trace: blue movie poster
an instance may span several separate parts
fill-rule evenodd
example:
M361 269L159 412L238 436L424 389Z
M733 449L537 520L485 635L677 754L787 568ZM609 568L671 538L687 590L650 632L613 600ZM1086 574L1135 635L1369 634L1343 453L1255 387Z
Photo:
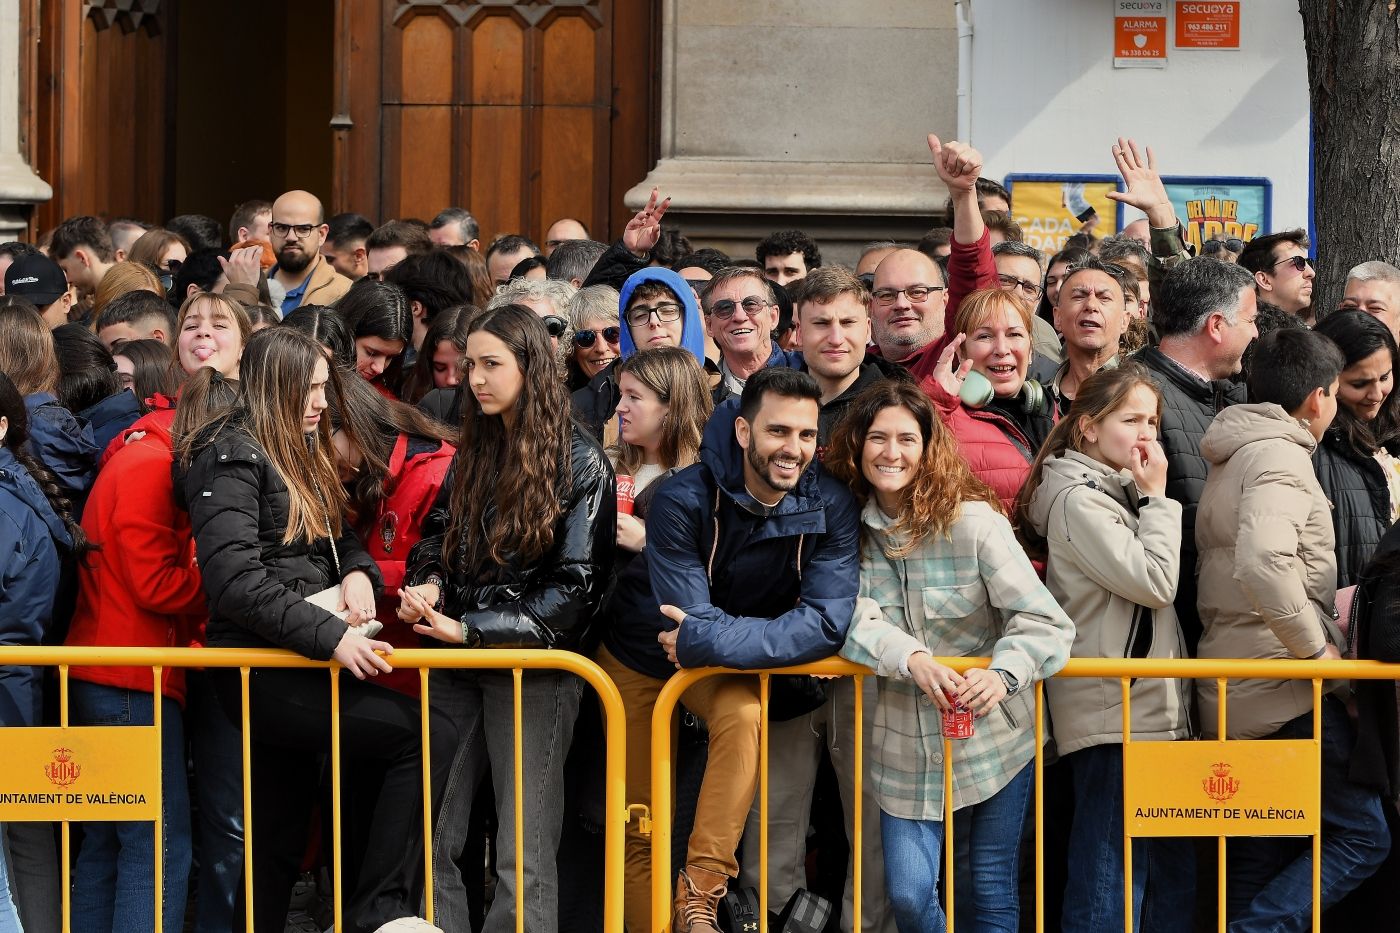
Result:
M1163 180L1176 213L1184 228L1186 241L1198 254L1202 244L1212 239L1236 238L1247 242L1255 236L1270 232L1272 187L1267 178L1210 178L1170 177Z

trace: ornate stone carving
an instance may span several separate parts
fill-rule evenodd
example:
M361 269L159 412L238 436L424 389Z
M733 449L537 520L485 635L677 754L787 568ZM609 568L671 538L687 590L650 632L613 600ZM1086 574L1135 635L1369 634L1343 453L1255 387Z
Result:
M158 32L158 16L161 0L85 0L84 15L91 17L99 30L117 25L126 33L133 32L146 26L149 32Z
M598 26L604 25L599 0L501 0L482 2L478 0L399 0L393 15L393 22L398 25L407 17L418 12L445 12L460 26L465 26L482 14L508 12L516 15L530 26L537 26L544 17L557 10L579 10Z

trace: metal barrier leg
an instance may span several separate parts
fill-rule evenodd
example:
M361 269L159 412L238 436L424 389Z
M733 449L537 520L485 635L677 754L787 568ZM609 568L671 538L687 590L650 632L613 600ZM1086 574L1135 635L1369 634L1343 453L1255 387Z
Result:
M342 780L341 757L339 667L334 665L330 669L331 729L332 823L332 886L334 929L339 933L343 928L342 861Z
M1129 836L1130 816L1130 799L1125 787L1122 794L1123 808L1123 820L1124 912L1124 933L1133 933L1134 923L1133 870L1131 837ZM1127 763L1132 736L1130 697L1131 680L1125 677L1120 679L1122 710L1122 745L1125 780L1129 769Z
M243 814L244 840L244 862L243 867L245 895L245 933L254 933L253 841L251 755L250 688L250 668L240 667L240 678L242 726Z
M1222 835L1218 840L1218 863L1217 867L1218 881L1218 933L1227 933L1228 924L1227 911L1227 837ZM1227 678L1217 678L1217 734L1219 742L1225 741L1227 734Z
M516 893L516 933L524 933L524 891L523 874L524 852L523 790L523 758L522 689L523 669L513 667L514 755L514 804Z
M946 735L942 739L943 751L944 827L944 869L946 929L948 933L954 933L955 925L954 828L952 742Z
M66 819L61 822L61 907L63 933L71 933L71 863L71 845L70 822ZM69 727L69 665L59 665L60 703L60 725L64 728Z
M760 675L760 732L759 736L760 812L760 854L759 917L761 933L768 933L768 814L769 792L768 758L769 746L769 702L771 685L769 675Z
M423 805L423 831L425 886L424 896L425 918L430 924L434 921L433 860L433 824L431 770L429 668L419 668L422 783Z
M1037 680L1034 685L1035 745L1034 770L1034 801L1035 823L1034 831L1035 897L1035 926L1037 933L1044 933L1044 709L1044 682Z
M863 884L862 865L864 792L863 783L864 770L863 759L863 689L864 677L856 674L854 681L854 772L852 800L852 900L853 910L851 930L855 933L861 933L861 925Z
M153 706L153 723L155 728L157 752L160 756L157 761L157 785L159 796L154 825L154 930L158 933L164 930L163 911L164 862L163 812L164 800L164 773L162 729L163 729L161 679L162 667L153 667L154 689L152 700Z

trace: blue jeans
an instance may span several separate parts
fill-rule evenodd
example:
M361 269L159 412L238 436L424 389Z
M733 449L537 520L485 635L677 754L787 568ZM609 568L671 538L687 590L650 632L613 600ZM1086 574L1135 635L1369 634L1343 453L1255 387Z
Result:
M465 846L472 805L479 784L489 772L494 788L497 811L495 850L496 887L483 927L484 933L508 933L516 928L516 886L513 680L510 671L435 670L430 673L430 704L443 712L457 725L459 734L434 831L433 854L435 924L448 931L470 930L466 888L457 861ZM533 933L553 933L558 927L558 884L557 855L562 831L564 796L564 766L580 704L582 681L570 673L526 670L521 683L524 843L525 928Z
M959 931L1017 933L1019 911L1018 898L1019 849L1033 785L1033 764L1027 764L1004 788L987 800L954 812L955 845L960 837L968 841L968 884L958 884L954 891ZM947 919L937 894L945 827L942 821L900 819L881 812L881 826L887 889L899 933L944 933Z
M3 824L0 824L0 933L23 933L17 911L10 895L4 840Z
M1069 843L1068 873L1061 930L1065 933L1097 933L1122 930L1124 917L1123 858L1123 746L1115 744L1096 746L1074 752L1064 759L1070 768L1074 790L1074 814ZM1134 917L1133 929L1142 933L1190 933L1195 892L1195 849L1190 839L1143 838L1132 841Z
M140 822L95 822L84 824L84 833L75 868L72 901L72 929L102 933L150 933L154 928L154 823ZM175 700L162 696L161 762L163 837L163 928L166 933L179 933L183 930L191 852L189 805L181 709ZM87 726L140 726L154 723L151 693L74 680L69 688L73 724Z
M233 927L235 899L239 889L243 860L243 800L241 727L233 722L221 706L207 671L191 670L186 672L188 737L193 768L197 836L195 882L195 933L225 933Z
M1349 757L1354 737L1350 719L1341 701L1331 696L1323 697L1322 720L1321 905L1325 909L1339 901L1376 870L1389 852L1390 840L1379 794L1348 780ZM1312 897L1312 841L1283 838L1241 838L1227 843L1227 905L1231 933L1306 931L1311 925ZM1285 724L1269 739L1302 739L1312 737L1312 711Z

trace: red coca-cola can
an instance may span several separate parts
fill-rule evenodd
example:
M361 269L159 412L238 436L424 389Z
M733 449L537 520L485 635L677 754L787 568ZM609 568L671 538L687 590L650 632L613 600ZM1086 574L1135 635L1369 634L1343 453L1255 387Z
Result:
M966 739L974 736L975 722L975 716L972 710L958 702L955 694L945 690L945 695L953 707L942 712L942 734L948 739Z
M632 514L635 491L634 481L632 476L619 473L616 477L617 501L617 511L621 514Z

